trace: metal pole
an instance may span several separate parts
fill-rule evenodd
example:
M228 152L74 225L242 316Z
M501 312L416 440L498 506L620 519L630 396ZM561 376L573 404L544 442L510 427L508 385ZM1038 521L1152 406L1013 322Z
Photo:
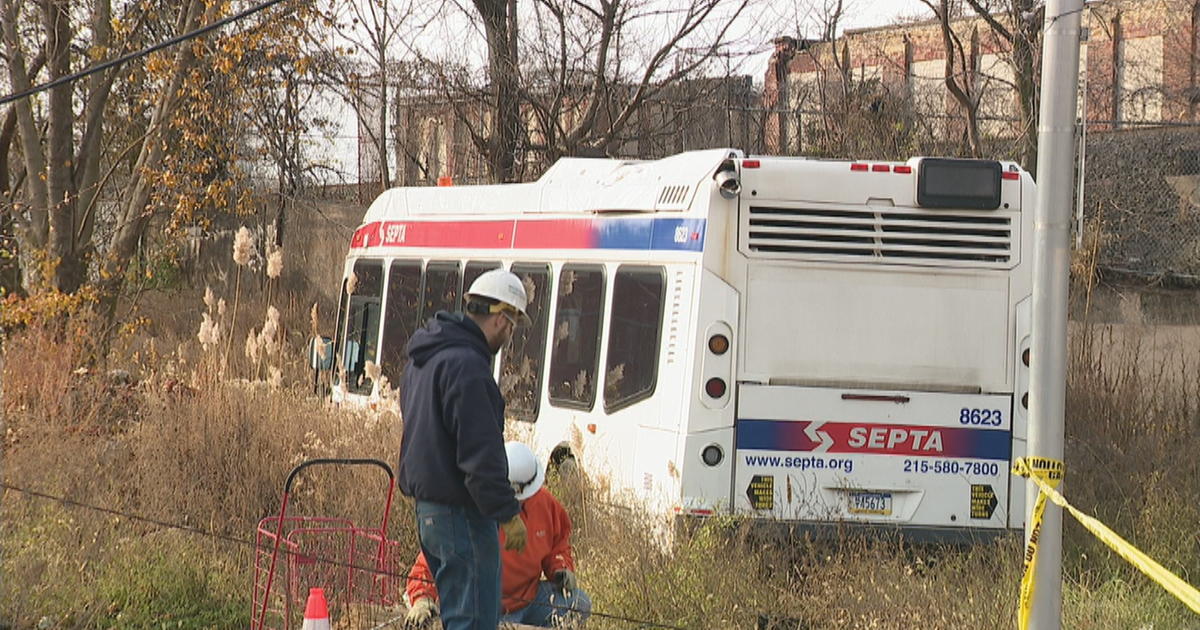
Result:
M1082 0L1047 0L1045 13L1039 125L1034 267L1029 446L1029 455L1061 460L1063 456L1064 433L1067 314L1074 163L1076 109ZM1051 503L1046 509L1039 537L1039 547L1034 568L1037 589L1033 594L1029 628L1036 630L1058 630L1061 623L1062 510ZM1027 482L1026 541L1033 525L1029 515L1039 490L1032 482Z

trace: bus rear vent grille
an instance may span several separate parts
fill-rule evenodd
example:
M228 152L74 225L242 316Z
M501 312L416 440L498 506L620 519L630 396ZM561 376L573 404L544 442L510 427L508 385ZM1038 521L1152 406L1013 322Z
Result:
M856 210L756 207L752 206L742 224L743 238L751 253L767 257L825 257L850 258L875 262L958 261L972 263L976 266L999 266L1009 262L1013 252L1013 216L993 212L949 211L927 211L908 209L884 209Z

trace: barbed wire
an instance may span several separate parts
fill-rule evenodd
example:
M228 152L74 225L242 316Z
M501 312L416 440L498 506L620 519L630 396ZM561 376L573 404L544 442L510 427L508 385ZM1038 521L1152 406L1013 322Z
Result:
M196 527L91 504L64 497L13 485L5 481L0 483L0 490L6 491L10 490L30 496L59 503L65 505L120 517L166 529L170 529L238 545L258 549L257 542L206 530ZM307 561L317 562L335 567L369 572L382 576L415 581L428 584L434 584L433 580L412 576L408 574L374 567L367 567L344 561L310 554L290 549L281 549L282 554L301 556ZM589 614L593 616L626 623L638 628L660 628L668 630L685 630L683 627L592 610ZM544 606L566 612L575 612L572 607L547 602ZM532 604L535 600L513 597L516 601Z

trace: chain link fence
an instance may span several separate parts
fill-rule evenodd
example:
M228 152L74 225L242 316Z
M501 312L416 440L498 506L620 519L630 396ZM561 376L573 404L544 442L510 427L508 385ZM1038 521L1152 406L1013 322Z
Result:
M1076 210L1082 209L1082 233L1078 234L1077 243L1092 250L1099 271L1170 284L1200 285L1200 125L1133 129L1088 134L1083 162L1084 184Z

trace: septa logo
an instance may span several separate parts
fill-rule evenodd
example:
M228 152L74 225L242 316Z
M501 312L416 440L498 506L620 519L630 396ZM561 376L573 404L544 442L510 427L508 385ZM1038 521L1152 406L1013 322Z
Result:
M942 454L944 449L941 431L937 429L928 429L874 426L874 427L859 426L850 429L848 443L851 448L862 449L866 451L879 450L890 452L900 449L905 452L935 454Z
M1011 434L1008 430L920 425L903 425L863 422L835 422L800 420L741 419L737 419L737 442L739 450L759 450L822 453L860 453L864 454L929 456L1007 460L1011 453Z
M391 245L397 245L406 243L407 230L408 225L403 223L386 223L384 229L383 240L384 244Z
M833 439L827 432L819 430L825 422L806 422L804 432L805 436L809 439L814 446L810 449L814 452L827 452L835 444Z

